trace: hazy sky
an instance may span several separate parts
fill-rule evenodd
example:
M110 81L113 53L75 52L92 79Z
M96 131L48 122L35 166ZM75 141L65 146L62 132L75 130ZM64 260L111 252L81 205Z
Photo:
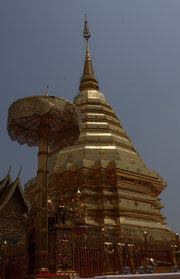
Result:
M168 186L161 196L162 201L165 205L163 212L167 217L168 227L180 233L180 223L179 219L180 207L180 109L180 0L168 0L70 0L2 0L0 6L0 127L0 179L6 175L10 165L12 165L12 178L15 178L21 166L22 167L21 180L23 184L37 173L37 149L19 145L15 142L11 142L7 132L7 116L9 106L17 99L27 96L45 93L48 83L50 94L65 98L71 101L78 92L79 80L82 73L85 50L85 41L82 36L85 12L87 15L91 33L90 46L91 55L96 74L98 78L101 92L103 92L117 114L122 124L137 150L149 168L154 169L168 182Z

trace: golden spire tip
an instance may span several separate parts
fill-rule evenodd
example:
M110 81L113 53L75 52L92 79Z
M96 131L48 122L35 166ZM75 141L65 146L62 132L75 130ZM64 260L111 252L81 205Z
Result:
M89 39L91 35L89 29L87 19L87 17L85 13L85 18L84 29L83 36L87 41Z
M88 43L88 41L91 35L89 30L87 18L86 14L85 13L85 18L84 27L83 36L86 40L86 54L85 58L83 74L80 81L80 88L79 86L80 91L83 91L85 89L94 89L99 90L99 88L97 80L94 74L92 63L91 59L90 54Z

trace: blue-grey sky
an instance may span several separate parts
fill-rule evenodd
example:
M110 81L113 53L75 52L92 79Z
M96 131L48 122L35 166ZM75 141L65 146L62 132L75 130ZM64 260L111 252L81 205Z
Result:
M15 178L21 166L22 167L21 180L23 184L37 173L37 149L19 145L15 142L11 142L7 134L7 116L9 106L17 99L27 96L45 93L48 83L50 94L65 98L71 101L78 92L79 80L82 73L85 50L85 42L82 36L84 16L87 13L90 30L92 35L90 41L90 49L95 71L98 78L101 92L103 92L117 114L122 124L137 150L149 168L154 169L168 182L168 186L161 195L162 201L165 205L163 212L167 217L168 227L180 233L179 213L180 209L180 120L180 40L180 0L174 0L45 0L2 0L0 6L0 144L0 179L6 175L10 165L12 166L12 178Z

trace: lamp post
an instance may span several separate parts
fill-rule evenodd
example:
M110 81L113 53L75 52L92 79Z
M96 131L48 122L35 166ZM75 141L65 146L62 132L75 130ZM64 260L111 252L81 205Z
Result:
M48 272L48 192L48 152L49 148L62 148L74 142L78 138L81 119L80 112L76 106L64 99L52 96L48 96L48 94L46 95L27 97L16 101L10 106L8 113L8 133L12 141L13 140L17 140L19 144L26 144L29 146L38 146L38 162L37 181L38 193L37 212L36 219L37 217L35 256L35 273L43 272L44 273Z

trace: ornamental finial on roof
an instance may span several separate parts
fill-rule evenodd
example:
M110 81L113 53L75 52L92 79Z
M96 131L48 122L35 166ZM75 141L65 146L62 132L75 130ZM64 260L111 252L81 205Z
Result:
M21 173L22 169L21 167L18 173L17 177L18 179Z
M10 175L11 169L11 164L8 171L8 175Z
M48 96L48 92L49 86L47 84L46 95L47 96Z

